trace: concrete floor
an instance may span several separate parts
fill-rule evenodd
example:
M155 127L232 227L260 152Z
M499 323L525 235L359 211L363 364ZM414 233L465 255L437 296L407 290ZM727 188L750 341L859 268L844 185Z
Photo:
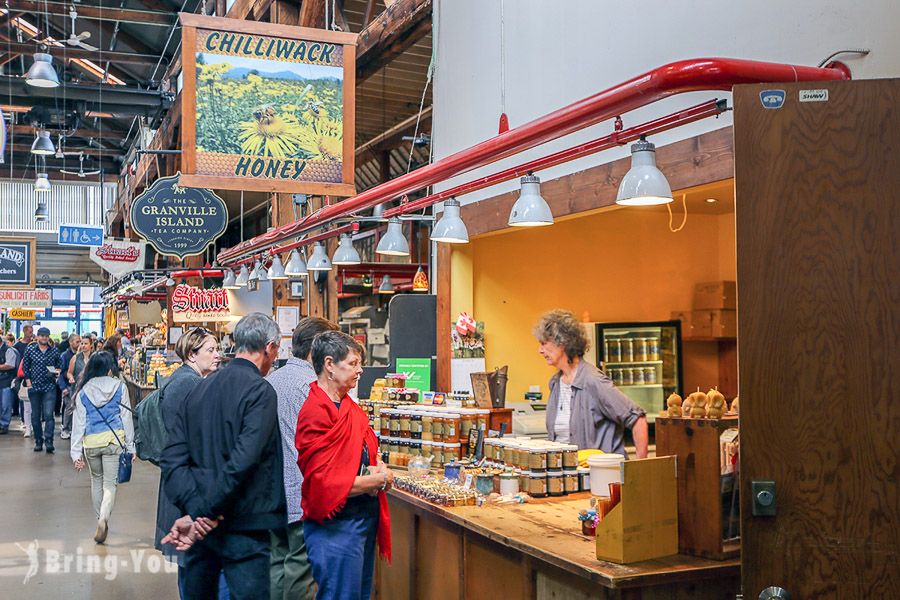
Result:
M176 573L165 572L166 560L153 548L159 469L151 464L135 461L131 482L119 486L106 544L96 544L92 539L96 525L92 506L89 471L76 472L69 456L69 441L60 439L58 419L54 455L33 452L33 439L21 436L18 417L14 417L9 434L0 436L0 529L0 599L58 600L62 598L102 600L107 599L132 599L177 600ZM37 571L25 582L33 563L25 551L37 541Z

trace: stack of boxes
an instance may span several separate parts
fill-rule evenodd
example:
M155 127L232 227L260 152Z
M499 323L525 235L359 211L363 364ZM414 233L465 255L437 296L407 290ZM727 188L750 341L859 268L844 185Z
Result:
M717 281L711 282L699 283L695 285L693 310L689 312L683 311L672 312L671 319L682 321L682 337L687 338L733 338L737 336L737 312L736 281Z

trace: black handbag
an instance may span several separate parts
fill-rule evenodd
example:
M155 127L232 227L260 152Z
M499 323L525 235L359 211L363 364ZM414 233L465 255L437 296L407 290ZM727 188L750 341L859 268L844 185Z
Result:
M117 483L125 483L130 481L132 473L132 466L133 458L132 454L128 452L125 445L121 441L107 420L95 405L91 403L89 398L86 398L86 403L93 407L98 413L101 418L113 434L123 451L120 455L117 479Z

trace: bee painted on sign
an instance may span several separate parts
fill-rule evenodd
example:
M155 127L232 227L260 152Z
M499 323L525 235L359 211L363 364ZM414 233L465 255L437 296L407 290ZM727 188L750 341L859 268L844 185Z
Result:
M183 136L184 174L181 181L185 186L342 195L353 195L355 35L344 33L182 14L184 47Z

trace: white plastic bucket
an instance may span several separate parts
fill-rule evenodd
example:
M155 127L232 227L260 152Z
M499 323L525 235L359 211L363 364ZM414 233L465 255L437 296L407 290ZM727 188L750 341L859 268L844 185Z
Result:
M598 454L587 457L587 464L590 469L590 475L591 493L595 496L610 496L609 487L610 483L620 482L621 464L625 461L625 456L620 454Z

